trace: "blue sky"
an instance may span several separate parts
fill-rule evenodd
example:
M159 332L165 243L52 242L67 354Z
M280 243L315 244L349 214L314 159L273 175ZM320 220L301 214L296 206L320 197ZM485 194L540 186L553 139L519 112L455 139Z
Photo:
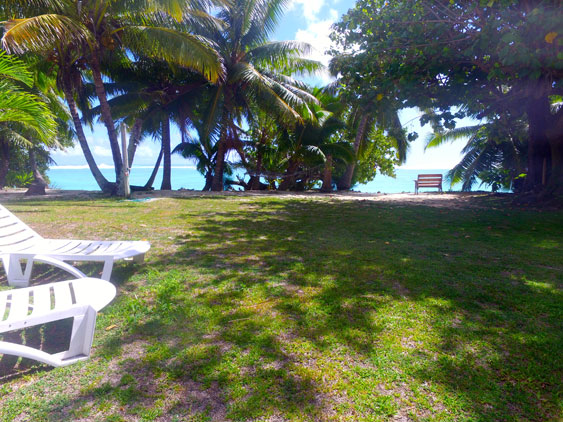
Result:
M290 0L286 13L281 20L277 29L272 38L276 40L296 40L310 43L315 48L311 57L328 65L329 57L323 54L330 46L329 37L332 23L336 22L346 11L354 6L354 0ZM460 141L429 150L424 152L424 139L430 131L429 125L422 128L418 125L417 110L404 110L400 115L402 124L410 131L416 131L419 135L419 139L411 144L407 161L402 168L415 169L449 169L459 162L461 157L460 152L464 143ZM104 126L97 124L93 132L85 131L98 165L103 167L112 165L112 160L106 133ZM86 164L78 143L74 148L55 152L52 155L57 165L66 166L82 166ZM146 139L139 147L135 156L135 165L142 166L153 165L158 153L158 146L152 139ZM178 166L191 165L188 161L178 156L173 156L173 165ZM317 82L320 86L330 80L328 74L318 76ZM180 142L180 137L177 131L172 132L172 146Z

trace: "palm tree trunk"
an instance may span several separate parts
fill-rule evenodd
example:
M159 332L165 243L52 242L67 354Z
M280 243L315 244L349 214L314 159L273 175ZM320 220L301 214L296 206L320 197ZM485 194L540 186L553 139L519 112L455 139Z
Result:
M530 98L527 109L529 128L528 151L528 170L525 182L524 190L529 192L542 190L545 180L545 173L546 169L551 163L549 144L545 131L546 125L546 117L550 115L549 106L549 100L546 96L539 99Z
M226 108L224 108L222 113L221 124L221 131L220 136L218 142L218 146L216 158L216 162L212 185L211 186L211 191L223 191L224 186L223 182L223 178L225 158L227 151L227 138L228 120L229 116Z
M206 173L205 178L205 184L202 190L203 191L210 191L213 181L213 172L210 170L209 169Z
M0 188L4 188L6 184L6 177L9 170L9 165L10 147L8 142L4 139L0 137L0 156L1 154L0 161Z
M333 160L331 155L327 155L325 165L323 171L323 180L322 184L321 191L326 193L332 191L332 162Z
M345 172L338 182L337 187L338 190L348 190L351 188L352 180L354 173L357 161L357 157L361 142L364 137L367 126L369 120L369 116L366 112L362 117L357 130L354 143L354 151L355 159L347 165Z
M285 191L294 188L296 179L295 174L297 170L298 166L298 162L292 158L289 162L288 168L284 176L282 181L279 186L279 191Z
M114 194L117 186L116 183L109 182L103 175L99 169L92 154L85 136L80 118L78 114L77 107L73 96L68 87L67 83L63 82L63 90L74 125L77 137L87 163L92 174L102 192L107 193Z
M170 124L169 117L167 114L162 120L162 142L163 164L163 178L161 186L161 190L171 190L171 152L170 129Z
M135 121L135 122L131 131L130 137L127 150L128 150L128 167L131 168L138 144L139 144L143 120L138 118Z
M144 189L148 190L153 187L152 186L154 183L154 181L158 172L163 155L163 152L162 147L152 172L149 178L144 187Z
M29 157L29 161L32 172L34 177L33 181L24 195L46 195L46 190L47 184L43 177L39 171L37 165L34 148L30 148L28 151Z
M217 153L216 164L211 189L213 191L223 191L223 182L224 164L226 152L226 141L220 138Z
M122 169L122 159L117 134L111 112L101 74L101 70L99 60L99 56L100 52L96 49L91 56L91 67L94 83L95 91L99 101L102 120L107 129L116 175L116 182L121 177Z
M262 171L263 153L259 150L257 154L257 157L255 175L251 177L250 184L250 189L253 190L259 190L260 188L260 175Z
M551 151L551 172L549 180L546 187L546 195L554 195L563 196L563 135L561 132L555 139L549 138Z

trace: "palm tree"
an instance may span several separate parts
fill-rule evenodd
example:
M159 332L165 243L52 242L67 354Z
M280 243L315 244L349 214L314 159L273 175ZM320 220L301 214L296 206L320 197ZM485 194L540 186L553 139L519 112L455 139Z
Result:
M205 184L201 191L210 191L213 179L213 171L215 167L215 162L217 150L216 145L218 144L212 145L204 140L200 139L198 140L190 140L179 144L174 148L173 153L177 153L187 159L191 159L195 160L197 169L205 178Z
M351 188L361 149L378 138L371 138L370 135L378 133L378 128L385 130L387 134L387 139L391 140L396 151L398 159L398 164L404 163L406 160L409 142L398 116L398 111L383 99L377 99L377 96L373 101L353 102L348 103L349 109L347 113L347 131L349 139L353 140L352 142L356 160L352 160L347 166L345 172L337 183L338 190L348 190Z
M518 190L521 184L522 178L526 171L527 131L526 125L522 119L498 118L498 119L482 124L438 132L430 135L427 140L426 148L436 147L446 142L451 142L462 139L468 139L462 151L465 155L459 163L447 173L447 177L452 185L461 182L463 191L470 191L478 179L492 187L495 192L500 188Z
M295 189L299 187L305 187L309 181L315 181L321 179L323 182L322 191L326 192L332 190L332 169L335 162L347 163L354 160L354 153L348 142L339 140L336 135L345 128L345 123L338 118L336 114L327 109L337 108L337 104L327 102L333 100L318 92L317 93L326 108L315 104L310 107L313 113L307 121L298 124L279 139L278 148L284 153L287 164L287 169L279 188L281 190Z
M268 38L272 33L285 5L285 0L238 0L226 4L219 8L217 16L224 24L224 28L203 28L197 31L213 41L225 67L225 75L213 86L209 86L207 96L211 99L206 114L203 138L211 137L217 144L217 154L212 185L212 191L223 191L223 177L226 153L232 149L236 150L244 161L243 143L240 138L241 126L251 121L257 110L264 110L281 119L296 121L300 120L299 109L316 100L287 75L297 71L302 72L314 71L320 68L319 63L301 58L311 49L309 45L292 41L269 42Z
M113 112L114 117L125 122L132 127L139 125L140 135L133 139L136 143L130 143L128 154L130 168L132 164L136 147L142 138L148 135L160 140L161 146L153 175L156 175L159 165L163 160L163 177L161 190L171 190L171 124L176 123L182 130L182 134L186 133L184 126L191 125L190 117L201 98L196 94L209 82L201 75L186 69L173 69L165 62L152 59L142 58L133 63L123 66L118 63L106 68L106 72L114 82L106 87L114 96L108 102ZM98 105L86 114L88 121L101 114L101 109ZM151 185L155 178L151 176L147 185Z
M40 97L30 91L34 83L33 76L24 63L0 51L0 151L1 155L0 168L0 186L4 186L6 175L9 169L10 159L10 151L14 146L30 148L39 143L52 144L56 134L56 122L46 103L42 101Z
M222 67L214 50L203 38L184 31L196 17L204 14L203 9L209 5L195 0L191 2L169 1L142 2L134 4L124 0L59 0L55 2L40 2L39 15L8 20L2 41L5 48L18 53L32 51L56 62L62 74L60 79L75 124L80 126L75 101L76 74L73 70L87 66L91 72L103 122L107 129L117 180L122 176L122 163L117 134L102 75L104 60L127 60L130 55L156 57L198 70L211 81L216 81L222 72ZM77 135L91 169L102 190L115 190L116 184L110 184L101 175L92 157L81 129L77 127ZM9 2L17 13L27 9L23 1ZM199 22L199 26L207 26L212 19L204 16L204 22ZM175 21L171 16L177 19L184 17L184 22ZM179 30L172 28L176 24Z

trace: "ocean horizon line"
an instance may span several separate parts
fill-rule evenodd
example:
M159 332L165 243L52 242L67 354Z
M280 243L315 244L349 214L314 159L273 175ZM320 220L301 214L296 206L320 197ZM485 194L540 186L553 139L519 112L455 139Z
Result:
M89 165L57 165L53 166L49 166L49 170L74 170L89 169ZM138 169L152 169L155 167L152 165L134 165L131 170ZM182 166L174 165L170 167L173 169L190 169L195 170L198 169L194 166ZM113 170L115 166L106 164L101 164L97 167L102 170ZM159 171L162 169L160 167Z

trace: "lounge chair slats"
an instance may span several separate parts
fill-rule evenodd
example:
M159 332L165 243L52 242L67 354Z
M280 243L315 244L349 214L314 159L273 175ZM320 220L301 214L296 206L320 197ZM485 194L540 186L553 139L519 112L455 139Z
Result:
M55 366L65 366L89 357L95 328L96 313L110 302L115 297L116 291L115 287L107 281L90 278L66 281L26 288L9 290L0 292L0 310L6 310L0 314L0 333L26 328L67 318L73 318L73 323L69 350L52 355L28 346L0 341L0 354L9 354L34 359ZM8 316L3 318L7 312Z
M50 287L46 287L45 285L40 285L42 286L37 286L34 292L33 303L33 313L46 313L51 310L52 306Z
M22 319L26 317L29 311L29 292L24 290L13 290L10 295L11 297L8 316L6 320L8 322L17 320Z
M33 264L37 261L52 264L78 277L85 277L80 271L63 262L66 261L90 261L103 262L102 279L106 280L110 279L114 261L133 258L137 261L142 261L146 252L150 249L150 244L145 241L102 241L82 240L48 239L43 238L0 204L0 257L6 271L9 284L15 286L28 286ZM21 267L25 262L25 267Z
M72 285L59 284L55 283L52 287L54 291L54 309L63 309L71 307L73 304L72 296L70 286Z

